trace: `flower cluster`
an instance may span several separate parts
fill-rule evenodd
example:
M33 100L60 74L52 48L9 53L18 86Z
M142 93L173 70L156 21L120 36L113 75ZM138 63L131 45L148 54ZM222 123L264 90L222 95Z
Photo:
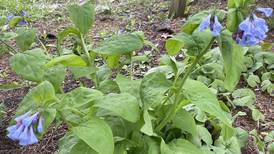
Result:
M19 23L18 24L19 26L23 26L27 24L27 22L24 18L25 18L28 16L27 12L25 11L21 11L21 15L23 18ZM12 14L8 16L7 17L8 22L9 21L13 19L14 15Z
M200 24L198 28L200 30L198 31L203 31L208 28L210 28L211 31L213 36L219 36L222 28L222 26L218 20L218 17L216 16L212 17L214 16L211 16L211 14L206 18L205 18L201 24Z
M233 38L236 42L242 46L250 46L259 44L262 41L267 37L266 33L268 32L268 27L266 21L262 18L257 17L255 14L252 14L239 24L239 28L237 32L233 34ZM268 17L272 15L273 9L269 8L258 8L257 11L262 12Z
M38 141L38 140L34 132L33 126L31 126L37 122L39 115L39 114L37 111L35 114L31 115L31 111L30 111L26 113L16 118L15 117L16 124L7 128L8 134L7 136L11 139L19 142L20 145L24 146L37 143ZM38 121L37 132L41 133L43 130L43 123L44 119L40 116L39 121Z

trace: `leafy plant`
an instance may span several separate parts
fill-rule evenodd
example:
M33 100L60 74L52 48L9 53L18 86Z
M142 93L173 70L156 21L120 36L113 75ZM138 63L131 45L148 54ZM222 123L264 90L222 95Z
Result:
M202 12L189 18L182 28L182 32L177 34L166 42L166 48L169 55L161 59L161 66L154 68L147 72L143 78L134 80L131 65L130 76L121 75L120 70L124 65L132 64L134 57L133 53L141 49L147 42L142 32L126 33L114 36L102 42L95 48L91 45L87 45L85 38L94 22L94 4L89 1L80 5L71 5L68 10L73 26L65 29L58 34L57 49L57 55L50 55L41 49L26 50L16 54L10 59L12 69L23 78L38 83L25 97L17 110L15 119L16 125L8 127L8 136L23 145L33 144L39 141L36 136L40 139L54 121L58 123L64 122L69 128L67 133L59 142L59 153L97 153L101 154L122 153L185 153L189 154L196 153L240 153L240 148L246 144L247 133L239 128L233 128L232 123L233 119L226 104L218 100L217 93L212 87L219 87L218 91L233 91L237 84L243 71L244 58L247 48L239 45L232 37L232 32L222 27L219 21L224 22L227 13L222 10L211 10ZM85 76L90 78L94 84L94 88L79 87L67 93L62 92L62 83L67 69L71 71L75 79ZM255 99L244 91L242 96L239 91L233 94L240 104L249 106L249 99ZM72 36L75 41L73 49L62 49L61 42L68 36ZM216 78L210 88L204 82L208 80L196 74L200 71L209 76ZM184 49L187 58L182 62L176 61L173 56L180 53ZM214 65L214 59L206 56L211 54L223 60ZM246 5L246 3L240 4L229 0L229 7ZM98 57L103 59L103 65L95 61ZM204 61L212 61L209 65L203 66ZM214 48L216 43L220 44L218 48ZM258 112L254 113L254 118L257 118ZM118 75L113 75L115 70ZM20 136L15 132L21 132ZM129 63L125 59L129 59Z

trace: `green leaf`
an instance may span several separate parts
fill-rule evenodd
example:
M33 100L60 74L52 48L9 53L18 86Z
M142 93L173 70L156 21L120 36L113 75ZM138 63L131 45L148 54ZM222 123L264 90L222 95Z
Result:
M79 139L76 137L70 132L67 132L65 136L58 140L58 154L69 154L69 153L73 147L74 145L78 143Z
M6 32L4 33L0 33L0 40L7 41L8 41L15 38L17 35L16 33L12 32Z
M219 139L215 141L215 146L223 148L225 150L224 154L241 154L241 149L236 137L234 137L230 138L228 141L224 141L223 138L219 138Z
M89 148L89 145L83 141L80 140L80 141L73 146L70 151L69 154L99 154L91 148L90 146Z
M16 112L16 117L19 115L21 115L31 110L33 111L37 111L39 109L46 109L46 107L56 100L56 98L54 88L50 82L46 81L44 81L37 86L30 90L29 92L24 98ZM49 112L55 112L50 110L49 110Z
M161 144L161 153L164 154L204 154L204 152L200 149L198 148L190 142L186 140L182 139L176 139L167 145L163 142Z
M200 139L204 141L207 145L212 145L213 142L212 137L210 133L207 129L208 128L202 127L204 126L197 125L198 134Z
M63 40L64 40L66 36L72 35L76 36L80 39L81 38L81 34L80 33L76 28L72 27L69 27L67 28L58 34L57 39L57 49L59 52L60 54L61 52L61 44Z
M231 8L233 9L229 9L227 17L227 28L232 32L236 32L238 29L239 24L243 21L244 17L240 10L239 9Z
M260 80L259 76L251 74L251 75L248 76L247 81L248 85L253 88L257 86L258 83L260 83Z
M90 108L94 103L95 99L96 100L102 99L103 95L100 91L93 89L81 87L78 88L66 94L59 104L58 108L62 113L67 122L70 122L70 124L77 124L77 125L83 120L82 115L82 114L86 114L88 113ZM81 113L80 115L78 114Z
M16 16L12 18L9 22L9 26L10 28L14 28L16 25L17 27L17 25L23 18L19 16Z
M231 125L231 119L228 114L227 114L222 110L216 97L210 90L209 88L202 83L201 82L189 79L188 79L183 87L183 92L188 99L199 108L203 111L208 113L214 116L220 120L224 123L229 126Z
M73 5L69 6L68 11L69 9L69 15L71 20L74 24L76 28L78 28L81 33L85 35L89 31L91 27L94 22L95 18L95 8L93 4L89 1L86 2L86 3L80 6L75 4L76 5Z
M260 111L256 109L252 109L252 119L255 121L263 120L266 118L264 116Z
M150 107L154 108L155 107L161 104L162 100L163 102L164 95L171 85L166 78L166 76L162 73L158 72L154 72L149 74L144 77L141 83L140 92L142 103L144 104L144 108L147 109Z
M76 80L82 77L85 77L90 78L91 73L92 74L96 74L95 73L97 69L98 68L92 67L80 67L74 66L76 67L69 67L69 70L72 72L73 78L74 79Z
M210 45L212 38L213 38L212 33L210 30L206 30L202 32L201 32L197 30L192 33L192 37L194 41L195 41L199 48L199 50L197 54L197 49L193 51L192 50L188 51L188 54L195 56L198 56L199 53L204 50Z
M147 135L150 136L152 136L154 133L152 124L151 119L151 118L148 111L146 110L144 110L143 113L144 124L141 129L141 133L142 132Z
M274 85L270 80L266 80L261 83L261 87L263 91L267 91L271 96L274 96Z
M274 153L274 142L270 143L267 147L267 149L270 153Z
M93 50L94 52L105 55L120 55L129 54L133 52L133 51L137 51L141 49L143 47L143 43L141 39L137 36L133 34L120 34L122 35L118 35L111 37L111 38L104 41L99 45L99 47Z
M244 61L244 54L246 49L243 48L236 44L234 40L233 40L230 32L226 31L225 31L221 33L221 39L219 40L220 50L221 50L224 62L225 78L224 85L226 89L230 90L230 91L234 89L238 82L240 78L241 73L243 69Z
M94 105L112 112L117 115L131 122L137 122L140 118L140 112L139 105L137 99L133 96L127 93L123 93L119 94L109 94L105 96Z
M44 80L46 80L50 82L51 82L54 87L56 92L60 92L62 91L62 87L61 86L65 78L66 70L62 65L58 65L58 66L50 68L46 70L44 76Z
M266 142L270 142L274 141L274 130L273 130L266 135L268 136L265 136L264 141Z
M100 83L98 89L99 90L103 93L105 94L114 93L120 93L120 90L118 85L115 81L111 80L105 80L101 82Z
M73 134L80 138L82 140L94 150L100 154L113 154L114 150L114 145L113 136L111 130L111 128L102 120L95 118L93 118L91 119L85 123L84 123L77 127L72 128L72 130Z
M222 127L221 134L222 135L224 140L226 141L230 139L231 137L235 135L235 131L234 128L233 128L229 126L225 125Z
M96 71L96 76L98 83L102 82L102 81L106 80L111 77L112 73L111 69L105 65L104 65L100 67L99 68L97 72Z
M194 49L198 50L196 42L195 42L191 36L185 33L178 33L178 34L167 40L166 43L165 47L169 55L176 55L183 47L189 50L196 50Z
M237 127L236 130L236 136L238 140L239 144L239 145L241 148L245 146L247 144L248 140L248 132L239 127Z
M24 78L24 79L32 81L39 82L43 80L44 72L44 63L45 65L48 60L48 57L45 55L43 50L36 48L38 49L29 50L22 53L18 53L10 58L10 63L12 70L16 72L16 73Z
M17 47L20 48L21 52L22 51L28 50L31 46L33 42L34 43L36 39L36 29L29 29L25 28L21 28L16 31L17 35L15 38Z
M130 79L126 77L121 75L117 75L116 79L115 80L117 83L119 87L121 92L124 93L128 93L136 97L139 103L140 101L141 103L140 92L140 88L141 80L130 80Z
M233 103L237 106L247 106L251 108L252 108L254 103L255 103L256 97L254 93L251 89L246 89L242 88L244 89L239 89L235 90L232 94L233 99L234 97Z
M54 58L46 64L46 67L51 67L56 65L61 64L67 67L70 66L84 67L87 66L86 62L79 56L72 54L68 55L64 55L59 57Z
M193 31L197 28L204 18L205 18L210 14L206 11L201 11L203 12L200 12L188 18L187 22L183 25L181 29L184 33L191 34L192 34Z
M181 109L181 110L177 112L173 120L172 121L172 126L180 129L183 131L190 133L192 136L196 136L198 134L196 125L195 121L193 117L190 113L183 109Z
M55 110L57 109L49 108L44 111L40 113L41 117L45 118L44 119L43 130L43 132L39 134L42 139L42 134L46 133L48 128L49 128L51 124L54 120L56 116L57 111Z
M113 69L117 67L119 63L120 57L119 55L114 55L112 56L108 56L106 57L106 61L108 65L111 69Z

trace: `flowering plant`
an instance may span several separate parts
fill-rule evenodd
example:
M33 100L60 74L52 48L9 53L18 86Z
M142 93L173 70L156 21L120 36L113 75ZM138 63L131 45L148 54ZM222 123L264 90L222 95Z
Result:
M239 9L236 9L236 18L233 13L215 9L201 12L189 18L182 28L182 32L167 40L166 45L168 56L164 56L161 60L161 66L149 70L142 79L135 79L131 70L128 77L120 74L119 70L127 63L122 58L127 57L132 65L133 52L141 49L147 42L142 32L128 33L114 36L104 41L96 48L86 45L85 37L94 22L94 4L87 2L80 5L73 5L69 7L69 16L74 25L65 29L58 36L57 47L58 55L48 55L41 49L28 50L13 56L10 60L11 66L14 71L25 79L39 83L25 97L17 111L15 120L16 124L8 128L8 136L22 145L27 145L37 143L36 132L40 139L54 121L65 123L69 128L67 134L60 140L59 153L73 153L77 152L107 154L118 153L160 153L167 154L184 153L188 154L203 153L227 153L240 154L240 149L245 145L248 133L239 128L233 128L232 124L233 120L225 103L221 103L217 98L216 94L203 83L193 79L193 75L200 62L212 48L219 51L223 57L224 69L220 74L223 78L224 88L229 91L234 90L239 80L241 72L243 71L244 55L248 48L242 46L249 46L260 43L265 37L267 26L263 19L252 14L248 15L243 11L242 15L246 15L246 19L238 20ZM76 79L83 76L89 77L94 83L94 88L80 87L64 94L61 86L68 68ZM73 36L76 41L73 50L66 51L60 46L66 36ZM250 4L249 0L239 5L238 0L229 0L229 8L243 8ZM177 61L173 56L179 53L184 49L187 58L182 62ZM106 62L103 66L96 62L98 56ZM270 15L270 9L259 9L260 13L267 10L266 15ZM113 77L113 70L118 70L118 75ZM227 15L228 26L223 26ZM217 42L219 48L213 48Z

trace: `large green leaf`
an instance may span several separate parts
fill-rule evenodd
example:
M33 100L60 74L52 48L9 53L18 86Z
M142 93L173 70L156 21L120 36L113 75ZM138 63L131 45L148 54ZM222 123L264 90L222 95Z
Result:
M57 92L58 92L62 91L62 87L61 86L65 78L66 68L61 65L57 65L59 66L48 68L46 71L45 69L44 80L48 80L47 81L51 82L54 87L56 91Z
M103 95L100 91L93 89L82 87L78 87L80 88L75 89L72 91L66 94L64 98L62 99L62 103L64 103L64 105L72 106L78 108L88 104L93 101L101 99L103 96Z
M256 100L256 96L252 90L250 89L244 88L240 88L242 89L238 89L234 91L233 90L232 97L234 98L233 103L237 106L246 106L252 108Z
M77 36L79 38L81 38L81 34L80 33L76 28L72 27L69 27L67 28L58 34L57 45L57 49L59 52L60 54L61 52L61 45L62 41L66 38L65 37L70 35Z
M34 43L36 39L36 30L34 29L21 28L16 31L17 35L18 36L14 39L16 40L16 44L21 50L22 51L28 50L31 46L33 42Z
M50 82L46 81L44 81L37 86L30 90L29 93L25 96L23 100L20 104L19 108L17 110L16 114L17 116L22 114L28 112L29 110L36 111L40 108L44 109L52 102L56 100L55 92L54 88Z
M224 84L225 88L229 90L233 90L237 84L240 78L241 73L243 69L244 63L244 54L246 49L243 48L236 44L234 40L233 40L230 32L228 31L224 31L221 35L221 39L219 40L220 50L221 50L224 62L225 78Z
M119 94L109 94L103 97L103 99L99 100L96 104L95 106L108 110L114 113L131 122L137 122L140 118L140 111L138 102L136 98L136 97L133 96L127 93L123 93Z
M161 104L165 96L165 94L170 87L171 85L166 78L165 74L158 72L152 72L154 73L147 74L143 79L141 83L140 92L142 103L143 103L145 108L153 107L153 108Z
M86 2L86 3L80 6L75 4L76 5L73 5L69 6L68 11L69 9L69 14L70 18L74 24L76 28L80 29L79 30L82 34L86 34L90 29L93 23L94 23L95 17L95 9L94 4L93 4L89 1Z
M97 68L93 67L80 67L74 66L76 67L69 67L69 69L71 72L73 76L73 79L77 80L78 79L82 77L85 77L90 78L91 73L92 74L96 74L95 73L97 70Z
M124 93L128 93L136 97L138 101L141 101L140 94L140 88L141 80L131 80L128 78L124 76L120 75L117 76L115 81L116 81L119 87L121 92Z
M69 154L99 154L91 148L90 146L89 148L89 145L83 141L80 140L80 141L73 146L70 151Z
M176 139L167 145L162 140L161 145L161 154L204 154L204 151L203 151L194 145L190 142L186 140L182 139Z
M82 115L83 113L85 114L87 114L88 113L90 108L93 104L95 100L101 99L103 96L103 95L100 91L92 89L81 87L78 88L66 94L65 96L61 101L61 105L60 103L59 109L66 120L68 122L73 125L74 124L78 124L83 120ZM79 115L78 113L82 113L82 114Z
M120 90L118 85L115 81L111 80L105 80L101 82L100 83L98 89L99 90L103 93L105 94L114 93L120 93Z
M61 64L68 67L68 66L72 66L83 67L87 66L86 62L79 56L78 55L70 54L71 55L66 55L54 58L46 64L46 67L51 67L55 65Z
M192 36L185 33L178 33L178 34L174 36L166 41L166 45L165 46L167 51L169 55L176 55L183 47L189 50L194 50L196 46L196 49L197 51L198 49L196 42L193 40Z
M227 17L227 28L232 32L236 32L238 29L238 27L240 23L244 18L240 10L239 9L231 8L233 9L229 9Z
M44 72L44 66L48 60L48 57L45 55L43 50L41 49L32 49L34 50L29 50L22 53L18 53L10 58L10 63L12 70L16 72L17 74L21 76L25 79L27 80L39 82L43 80Z
M100 154L113 154L114 150L114 142L112 133L111 129L108 125L107 123L100 119L98 119L94 117L85 123L77 127L72 128L72 130L73 134L80 138L82 140L89 146L94 150Z
M183 92L185 95L189 100L203 111L208 113L214 116L220 120L224 123L229 126L231 125L231 119L229 115L225 113L220 106L218 101L216 97L207 86L202 83L201 82L189 79L188 79L183 87Z
M176 113L176 115L172 121L172 125L175 127L179 128L183 131L190 133L192 136L196 136L198 134L196 125L195 121L193 117L190 113L183 109L182 109Z
M76 145L79 141L79 139L70 132L67 132L65 136L58 140L58 154L69 154L69 153L75 144Z
M94 52L105 55L118 55L129 54L133 52L134 51L140 50L143 46L143 41L137 36L133 34L120 34L122 35L117 35L112 37L112 38L106 40L97 48L93 50Z

